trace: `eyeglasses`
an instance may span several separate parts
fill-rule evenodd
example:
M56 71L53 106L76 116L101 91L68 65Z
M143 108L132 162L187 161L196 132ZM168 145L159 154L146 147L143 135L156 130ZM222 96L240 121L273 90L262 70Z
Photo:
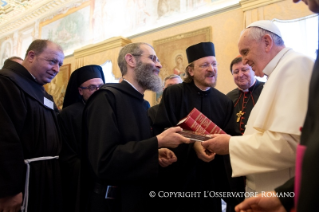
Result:
M82 89L88 89L90 91L96 91L97 90L105 84L101 84L99 85L90 85L86 87L79 87Z
M156 62L160 63L160 62L157 56L155 55L153 55L149 54L148 57L150 59L155 63L158 63ZM145 54L131 54L134 56L142 56Z
M216 63L210 63L212 64L208 63L204 63L204 64L198 66L202 69L206 69L210 67L211 65L213 68L217 68L218 64Z

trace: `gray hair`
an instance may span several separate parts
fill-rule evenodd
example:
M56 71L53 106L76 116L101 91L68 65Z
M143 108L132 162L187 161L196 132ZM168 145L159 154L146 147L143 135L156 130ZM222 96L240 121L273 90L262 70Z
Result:
M250 37L257 41L260 41L263 36L267 34L271 37L274 42L275 45L278 46L284 46L284 42L282 38L279 36L271 32L258 27L251 27L248 29L252 29L249 32Z
M141 45L147 45L153 48L150 44L142 42L137 42L139 43L132 43L125 46L121 49L118 58L118 65L120 69L122 76L124 76L127 72L127 64L125 58L126 54L139 55L143 53L143 52L140 48ZM138 59L137 61L139 61Z
M164 79L164 83L165 82L170 79L179 78L181 80L182 80L180 76L175 74L173 74L168 76Z

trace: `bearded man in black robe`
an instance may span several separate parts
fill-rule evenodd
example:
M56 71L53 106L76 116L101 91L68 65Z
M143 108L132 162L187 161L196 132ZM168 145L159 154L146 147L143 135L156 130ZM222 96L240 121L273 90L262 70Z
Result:
M23 204L21 210L36 212L40 212L44 211L55 212L62 211L61 187L60 170L59 163L57 159L61 148L61 141L58 129L56 114L58 111L51 96L45 92L43 85L50 82L56 75L63 62L64 56L62 49L59 45L47 40L34 40L28 48L24 61L20 64L12 61L8 64L0 72L0 126L1 130L0 139L0 211L19 211L22 203L22 197L24 197Z
M62 137L62 148L60 156L61 167L64 210L69 212L80 211L79 204L80 191L79 186L80 175L82 130L82 115L86 102L92 94L102 86L105 82L102 68L98 65L87 65L75 70L71 75L68 84L63 104L63 109L58 116L59 123Z
M93 212L106 211L148 212L156 210L155 199L150 198L150 193L157 182L159 163L168 164L176 161L175 155L169 150L164 148L159 152L160 147L177 147L180 143L191 142L176 132L182 131L180 127L171 128L153 138L147 112L149 107L143 98L145 90L159 91L161 87L161 81L158 75L161 65L152 46L146 43L131 43L122 48L119 54L118 62L123 78L121 83L104 85L89 98L83 113L83 129L85 137L82 147L83 153L81 176L81 203L85 203L82 209Z
M154 125L155 133L161 132L164 128L174 126L182 119L188 115L194 107L197 109L227 133L233 135L239 134L235 126L235 118L233 114L233 102L223 94L214 88L217 80L217 61L215 57L215 53L214 44L210 42L204 42L188 47L186 51L189 64L186 70L186 77L183 83L171 86L164 90L162 99L159 106ZM199 141L190 145L184 144L173 150L177 157L177 162L161 170L162 176L161 186L165 191L184 192L199 192L200 196L189 198L166 198L167 204L171 204L170 211L221 211L221 196L213 196L213 192L230 191L230 186L227 177L225 165L229 166L222 156L217 155L204 149ZM227 196L223 199L228 200Z

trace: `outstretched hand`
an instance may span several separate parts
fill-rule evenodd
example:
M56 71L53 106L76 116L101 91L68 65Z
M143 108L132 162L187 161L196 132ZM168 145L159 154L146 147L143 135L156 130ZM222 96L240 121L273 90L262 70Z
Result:
M212 139L210 139L201 143L203 147L211 152L213 152L220 155L224 155L229 154L229 141L231 136L227 134L214 134L213 136L212 134Z
M198 158L203 161L205 162L209 162L213 160L215 157L216 153L214 153L206 149L202 146L201 142L197 141L194 144L194 149L196 153Z
M190 140L190 139L183 136L177 133L178 132L182 131L182 128L178 127L171 127L160 134L156 136L158 140L158 147L160 148L164 147L171 148L176 148L179 144L186 143L191 143L195 142Z

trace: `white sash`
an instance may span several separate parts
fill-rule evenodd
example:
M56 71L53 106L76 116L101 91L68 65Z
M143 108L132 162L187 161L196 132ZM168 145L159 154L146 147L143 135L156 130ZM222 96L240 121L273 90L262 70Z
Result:
M30 169L30 164L31 162L47 160L57 159L60 157L58 156L44 156L46 157L41 157L28 159L24 160L24 162L27 166L26 174L25 187L24 196L23 205L21 207L21 212L27 212L28 204L28 198L29 190L28 192L29 187L29 183Z

